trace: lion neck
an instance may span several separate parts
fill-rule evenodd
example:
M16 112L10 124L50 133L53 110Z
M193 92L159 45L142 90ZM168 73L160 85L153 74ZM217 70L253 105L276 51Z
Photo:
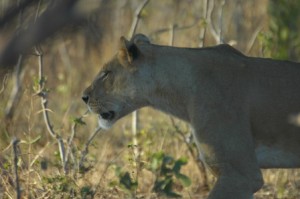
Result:
M185 121L189 121L188 111L189 97L191 94L192 85L187 85L185 78L190 76L191 70L189 69L189 65L186 60L172 56L173 52L168 49L168 53L159 51L164 50L159 47L155 47L155 55L152 54L152 59L155 60L152 64L151 68L153 75L152 75L154 86L152 92L148 96L148 101L150 106L161 111L179 118Z

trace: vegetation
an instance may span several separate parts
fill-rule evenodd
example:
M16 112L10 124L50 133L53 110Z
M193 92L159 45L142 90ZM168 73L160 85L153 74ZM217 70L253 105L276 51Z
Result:
M230 0L200 1L196 0L182 1L165 0L161 1L150 1L137 13L138 9L144 1L134 0L105 1L78 23L63 29L19 58L14 71L1 76L0 93L0 198L69 198L205 198L215 178L205 171L199 162L196 148L189 138L189 127L184 123L156 111L146 108L139 112L138 133L133 137L129 116L121 120L109 131L99 131L95 115L86 114L86 108L81 99L82 90L88 85L101 66L112 56L117 47L118 38L122 35L127 36L130 29L149 35L154 43L189 47L208 46L223 42L230 43L243 52L253 56L271 56L276 58L297 60L299 52L299 5L298 1L272 1L264 0L242 1ZM256 198L299 198L300 172L296 170L264 170L265 185L261 191L256 194ZM39 5L32 4L0 31L0 43L5 43L15 31L28 26L36 16L40 16L50 6L48 1L40 1ZM0 13L5 10L16 2L7 0L1 0ZM134 28L134 19L138 20Z
M266 56L270 56L278 59L299 61L300 45L300 40L299 36L300 26L299 22L300 20L300 15L299 10L300 2L296 0L289 1L273 0L270 3L268 11L269 11L269 15L270 19L269 24L269 29L264 35L263 42L265 49Z

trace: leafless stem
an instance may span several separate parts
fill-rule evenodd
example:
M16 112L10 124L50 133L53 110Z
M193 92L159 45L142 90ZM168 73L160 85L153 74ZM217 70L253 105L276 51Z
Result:
M172 46L174 45L174 39L175 41L174 37L175 39L175 29L176 25L172 24L173 25L170 25L169 35L170 33L169 41L169 45Z
M63 141L61 137L61 136L56 133L55 132L51 124L50 119L48 113L48 109L47 105L48 101L47 98L47 92L44 88L45 80L44 81L43 68L43 53L41 49L42 48L36 47L35 50L38 57L39 73L39 90L37 94L41 99L41 103L44 120L48 131L51 136L56 139L57 142L59 147L60 156L64 172L66 173L65 154L65 149Z
M49 146L50 142L47 142L45 146L40 150L30 163L30 167L32 167L36 161L37 161L39 157L41 157L44 152L47 148Z
M204 45L205 38L207 29L208 15L208 0L203 0L203 24L202 22L203 27L201 27L199 36L200 38L199 47L203 47Z
M136 10L135 9L134 17L130 30L128 36L130 39L134 35L138 26L139 21L141 17L141 13L142 11L145 7L150 1L151 0L144 0ZM132 127L133 141L133 145L137 146L138 142L137 141L137 137L136 137L138 129L138 111L134 111L132 115ZM134 150L136 160L138 157L139 152L138 151L138 147L135 147Z
M141 13L142 11L145 7L150 1L151 0L144 0L140 5L135 11L134 15L134 19L131 26L128 36L130 38L135 34L139 21L141 17Z
M67 144L68 148L67 147L66 157L65 164L67 164L69 160L70 154L73 158L73 154L71 154L73 146L72 148L72 146L73 140L75 136L77 127L78 126L78 122L74 121L73 126L72 124L72 129L71 134L68 140ZM76 118L80 121L86 116L89 111L87 110L83 115L78 118ZM65 166L66 168L66 165Z
M21 194L19 181L18 172L18 155L17 146L20 141L19 139L15 138L14 137L12 141L13 151L14 159L13 164L14 162L14 167L15 183L15 188L17 196L16 198L19 199L21 198Z
M224 43L223 38L223 20L222 22L223 18L223 13L225 3L226 5L226 0L224 0L221 2L221 6L219 12L219 30L218 34L219 38L218 44Z
M246 54L250 54L249 53L251 50L257 38L257 36L261 31L263 29L263 25L261 24L260 24L255 31L252 36L250 40L247 45L246 52L245 50Z
M83 163L87 154L88 154L88 148L92 141L101 129L100 125L99 127L97 127L91 135L88 140L85 144L83 149L81 153L81 158L79 164L79 169L83 167Z
M218 20L218 30L214 25L214 24L212 20L212 13L215 7L214 2L214 0L211 0L211 3L208 8L208 21L210 29L210 31L216 42L218 44L224 43L223 40L223 35L222 37L223 32L222 28L223 10L225 3L226 5L226 0L223 0L221 3L221 7L219 9Z
M175 24L174 23L174 27L165 28L157 30L149 34L149 37L152 38L157 35L167 32L171 31L172 28L174 28L174 32L176 29L176 31L181 30L185 30L195 27L197 25L201 18L196 18L194 22L188 25L180 26L179 26Z

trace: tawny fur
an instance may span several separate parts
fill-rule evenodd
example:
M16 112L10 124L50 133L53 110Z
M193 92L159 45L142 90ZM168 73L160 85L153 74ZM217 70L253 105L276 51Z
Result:
M149 106L175 116L191 124L198 148L207 166L218 179L215 186L210 194L208 199L240 199L251 198L254 192L260 189L263 184L260 168L300 168L300 64L291 62L260 58L248 57L228 45L221 45L214 47L192 49L188 48L178 48L151 44L146 36L138 34L129 41L122 37L120 41L120 48L112 60L103 67L94 81L84 92L85 99L91 110L99 115L99 123L104 128L109 128L117 120L135 110L145 106ZM113 118L105 119L100 114L110 111L114 113Z

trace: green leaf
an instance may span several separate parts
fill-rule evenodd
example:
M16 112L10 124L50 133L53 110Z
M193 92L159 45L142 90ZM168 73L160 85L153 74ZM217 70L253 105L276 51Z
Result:
M175 163L173 167L173 171L175 174L180 173L180 170L182 166L187 164L188 160L187 158L183 157L181 158L179 158L179 159L175 161Z
M76 124L81 125L86 125L86 123L81 119L83 118L74 118L76 117L70 119Z
M162 161L164 157L165 156L163 152L157 152L159 153L154 153L152 156L152 158L150 166L150 170L154 172L158 171L160 169L162 162Z
M190 186L192 184L191 179L187 176L183 174L179 173L175 174L176 178L180 181L183 186L186 187Z

